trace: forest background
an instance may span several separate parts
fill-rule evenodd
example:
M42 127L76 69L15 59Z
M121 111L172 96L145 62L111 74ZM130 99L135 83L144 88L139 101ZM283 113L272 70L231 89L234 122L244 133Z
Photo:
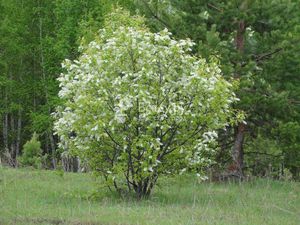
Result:
M62 151L57 148L58 137L53 133L53 119L51 114L60 103L58 96L59 88L57 78L62 71L61 64L64 59L76 59L80 53L78 49L80 44L86 44L93 40L98 30L102 27L105 16L117 5L135 14L143 15L152 31L159 31L166 28L177 38L191 38L196 44L193 49L193 54L203 57L209 61L213 58L219 60L224 76L229 80L236 79L239 83L237 94L241 101L233 107L237 110L244 111L246 121L228 129L219 131L219 146L215 160L214 171L226 171L241 172L240 176L249 175L267 177L278 179L285 177L292 179L300 179L300 81L299 77L300 65L300 2L296 0L230 0L226 1L214 0L188 0L184 1L176 0L87 0L0 0L0 7L0 135L0 156L2 163L15 167L21 165L19 158L24 152L23 146L36 132L41 143L43 168L54 169L60 165Z

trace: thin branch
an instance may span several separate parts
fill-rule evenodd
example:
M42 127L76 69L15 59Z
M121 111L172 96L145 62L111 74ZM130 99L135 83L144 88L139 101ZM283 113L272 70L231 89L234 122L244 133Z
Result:
M288 99L288 102L291 104L300 104L300 100L292 99Z
M159 160L164 156L174 151L185 144L198 134L199 134L199 132L203 130L204 127L201 127L200 125L195 129L194 133L185 140L178 145L172 149L168 151L167 150L166 152L167 148L166 149L163 153L159 158L158 160Z
M120 147L122 146L116 141L114 139L110 133L105 127L104 130L106 134L107 134L114 143Z
M144 4L150 13L153 18L154 18L166 27L170 29L171 27L169 24L156 15L154 12L145 0L141 0Z
M284 155L275 155L267 153L259 152L246 152L243 154L254 154L263 155L275 157L280 157Z
M268 53L264 53L260 55L256 55L256 57L254 54L254 59L256 63L258 63L271 56L274 54L278 53L284 49L282 48L278 48L273 51ZM247 64L247 62L242 62L241 65L241 67L245 67ZM231 60L231 62L235 67L237 64L237 62Z
M275 54L283 50L283 48L278 48L274 50L274 51L266 53L260 54L262 55L255 56L255 61L258 62L259 62L268 57L273 55L274 54Z
M207 6L218 11L222 13L223 13L223 10L217 7L210 3L206 4L209 5Z

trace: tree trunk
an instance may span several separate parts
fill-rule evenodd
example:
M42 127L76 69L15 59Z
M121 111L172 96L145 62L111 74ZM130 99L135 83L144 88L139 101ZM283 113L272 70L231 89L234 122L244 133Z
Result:
M51 151L52 159L52 163L53 169L56 169L56 160L55 151L56 153L55 146L55 141L52 133L50 132L52 131L48 132L49 139L50 141Z
M244 47L244 40L245 26L245 22L243 20L238 22L238 28L236 38L236 46L237 50L241 53L243 53Z
M240 122L235 129L235 133L233 149L232 153L234 173L239 179L242 179L243 177L243 147L245 132L246 127L245 123L241 122ZM244 48L244 35L246 28L245 22L244 20L240 20L237 25L237 32L235 41L236 43L236 47L237 51L241 54L243 54ZM248 1L244 1L241 6L241 10L244 10L246 6L247 2ZM242 74L236 73L234 78L239 79L241 75Z
M48 92L46 84L47 82L44 62L43 45L43 22L41 14L41 12L39 12L39 29L40 51L40 57L41 63L42 75L44 83L45 95L46 103L48 107L48 112L50 116L51 113L51 109L49 105L49 99ZM52 165L54 169L56 169L56 165L55 148L55 141L53 135L51 131L48 131L47 134L49 138L50 142L51 151L52 159ZM38 4L41 11L41 1L38 2Z
M232 154L234 166L235 174L236 175L240 178L244 177L243 176L243 158L244 151L243 153L244 136L246 125L243 123L239 123L237 128L236 128L234 145L233 146L233 150Z
M19 156L20 150L21 135L22 125L22 112L21 108L19 108L18 113L17 128L17 133L16 148L16 157Z
M12 157L14 161L15 166L16 164L16 157L17 159L15 148L15 120L13 114L11 114L10 117L10 133L12 134L12 138L10 142L10 154Z
M8 146L8 113L6 112L3 119L3 137L4 147L5 151L8 151L9 147Z
M157 181L159 175L155 174L154 175L147 177L142 180L138 182L133 181L129 181L132 187L127 190L130 192L132 188L133 189L135 193L137 199L144 199L149 197Z

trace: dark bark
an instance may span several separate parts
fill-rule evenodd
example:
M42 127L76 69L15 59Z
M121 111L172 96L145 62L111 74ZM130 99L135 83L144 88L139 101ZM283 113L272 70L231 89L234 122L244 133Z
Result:
M148 177L143 179L143 180L139 182L134 185L133 186L134 192L135 190L135 195L137 199L144 199L149 197L152 191L154 186L155 186L158 176L156 173L155 175L151 176Z
M234 142L232 155L233 159L233 167L235 174L241 178L243 177L243 167L244 155L243 148L244 140L246 125L243 123L239 123L236 129L235 136L235 140Z
M242 20L238 22L238 28L236 38L236 47L239 52L242 53L244 49L244 40L245 26L245 22Z
M48 135L49 137L51 150L52 162L53 169L56 169L56 156L55 154L56 152L55 145L56 147L55 142L52 132L48 132Z
M8 151L8 147L9 149L8 144L8 113L5 113L3 120L3 137L4 147L5 151Z
M240 122L235 129L235 133L233 149L232 154L233 162L234 174L240 178L243 178L243 161L244 157L243 150L244 139L246 127L245 123L241 122ZM244 20L239 20L238 23L236 39L236 47L237 51L241 54L243 54L244 48L244 34L246 29L246 25ZM241 75L237 73L236 72L235 76L238 80ZM241 4L241 8L244 8L245 4Z
M80 168L80 164L79 159L78 157L70 156L68 152L64 152L61 156L61 160L63 169L65 172L79 172Z

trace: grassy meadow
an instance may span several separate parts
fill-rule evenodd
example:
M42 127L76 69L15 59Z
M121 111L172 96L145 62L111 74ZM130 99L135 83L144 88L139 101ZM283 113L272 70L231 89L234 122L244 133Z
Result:
M0 168L0 225L7 225L18 224L27 225L35 224L42 225L84 225L151 224L155 225L160 224L216 224L220 225L247 224L265 225L269 224L288 225L300 225L300 184L293 182L274 181L261 179L244 183L200 183L192 176L162 177L150 200L138 201L132 199L122 200L113 196L105 189L100 188L98 192L95 188L101 186L93 176L89 174L62 173L57 171L47 171L24 169L18 169Z

